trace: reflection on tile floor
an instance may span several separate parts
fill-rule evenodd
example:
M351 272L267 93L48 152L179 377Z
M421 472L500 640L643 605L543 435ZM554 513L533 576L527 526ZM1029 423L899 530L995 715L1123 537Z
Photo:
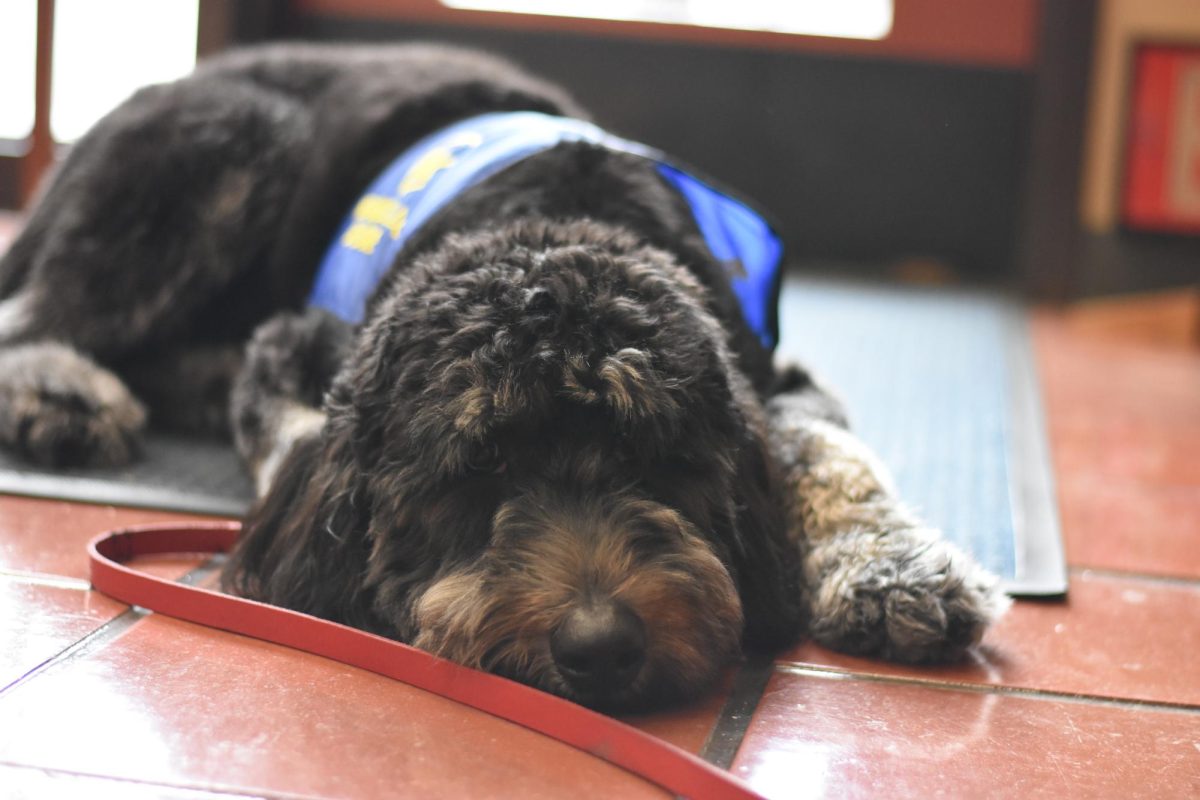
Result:
M1152 797L1193 797L1200 793L1200 714L1000 693L968 691L782 672L777 674L765 693L733 770L769 798L985 797L1000 798L1131 796Z
M194 521L202 518L193 515L9 496L4 496L0 506L0 572L19 572L87 580L86 544L91 538L105 531L149 522Z
M842 656L807 643L780 655L734 760L733 770L770 798L1200 796L1200 549L1200 350L1115 341L1060 314L1045 312L1034 325L1072 584L1068 602L1021 602L988 636L973 662L952 667L910 668ZM140 615L87 589L83 544L99 531L141 522L194 519L185 515L0 496L0 784L3 797L181 798L259 795L270 797L658 797L662 793L588 756L436 697L320 658L160 617ZM703 750L731 692L728 676L723 689L684 710L632 719L632 724L696 753ZM185 558L142 565L155 573L177 578L200 562Z
M662 793L604 762L548 738L380 676L256 640L238 637L156 615L139 621L106 645L81 655L13 691L0 702L0 714L7 722L0 734L0 761L189 787L334 797L389 797L400 785L413 796L454 798L483 796L497 787L513 797L661 797Z
M835 653L807 642L779 656L780 661L947 683L989 684L1083 695L1100 695L1154 702L1200 704L1200 669L1179 669L1178 653L1200 651L1200 597L1200 585L1181 585L1085 573L1074 576L1067 601L1020 601L986 636L982 647L963 665L926 667L885 664Z
M98 776L79 775L56 770L0 765L0 781L6 800L46 800L50 798L86 798L90 800L246 800L247 794L222 793L122 780Z
M0 641L4 645L0 650L0 688L7 686L54 657L127 610L125 605L71 583L60 585L30 582L19 577L0 575L0 607L4 612L0 617Z

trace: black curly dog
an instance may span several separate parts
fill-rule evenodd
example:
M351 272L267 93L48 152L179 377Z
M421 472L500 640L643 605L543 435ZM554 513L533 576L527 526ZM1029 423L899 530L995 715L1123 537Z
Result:
M0 264L0 442L42 465L120 464L134 457L145 422L195 431L231 431L262 493L224 575L226 587L245 595L355 625L600 708L645 708L697 696L744 647L778 649L807 634L837 649L909 661L953 659L978 639L1006 602L991 577L905 511L872 455L846 429L840 410L799 368L779 369L742 317L723 266L711 255L686 203L645 158L588 143L565 143L528 157L461 194L409 238L357 327L304 305L319 259L361 191L397 154L434 130L482 112L521 110L582 117L566 93L490 56L438 46L355 48L278 46L214 58L185 80L140 91L79 141L45 187L25 229Z

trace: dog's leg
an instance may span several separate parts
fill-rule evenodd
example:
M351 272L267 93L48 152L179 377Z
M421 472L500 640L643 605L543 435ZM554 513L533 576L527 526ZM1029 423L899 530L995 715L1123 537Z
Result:
M944 661L959 657L1009 605L995 578L934 530L924 526L899 500L886 470L869 448L848 431L839 406L798 368L784 370L779 391L767 402L770 424L785 471L791 507L790 527L804 555L804 577L810 610L810 633L817 641L838 650L908 662Z
M236 446L253 475L259 496L266 494L278 468L290 450L302 439L319 434L326 417L321 408L323 397L350 347L353 329L349 324L319 309L309 309L302 313L281 313L258 328L246 349L245 363L233 387L231 409Z
M34 335L38 318L26 294L18 293L0 301L0 445L35 463L58 468L83 465L118 466L128 462L136 455L147 417L145 408L117 375L61 339ZM10 291L21 279L15 260L0 260L0 284L8 277Z
M188 434L229 439L231 432L229 407L232 386L241 369L245 345L239 344L181 346L167 349L162 352L138 357L119 364L118 368L129 386L146 405L157 429Z
M0 441L30 459L57 466L87 463L117 464L129 460L146 417L141 405L108 367L118 372L149 351L184 348L204 330L239 338L279 303L261 289L266 279L260 276L302 165L310 122L308 112L285 97L247 84L201 77L143 89L101 121L73 147L44 190L24 231L0 259Z
M302 163L309 122L308 112L285 98L246 84L190 77L177 83L143 89L99 122L72 149L33 210L28 225L0 261L0 342L59 340L107 362L167 341L186 342L194 329L213 326L212 315L261 320L273 308L269 297L258 299L256 277L268 257Z
M69 347L51 342L38 342L0 350L0 443L32 461L52 466L67 466L87 463L112 466L127 463L136 451L138 438L147 418L144 408L115 375Z

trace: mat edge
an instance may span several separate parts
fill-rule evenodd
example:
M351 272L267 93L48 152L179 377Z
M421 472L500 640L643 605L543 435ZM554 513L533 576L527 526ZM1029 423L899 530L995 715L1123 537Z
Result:
M1065 596L1069 583L1057 501L1057 494L1035 352L1027 312L1014 304L1008 317L1012 332L1006 348L1007 365L1010 373L1010 417L1012 424L1008 465L1016 566L1015 578L1002 582L1006 592L1014 595L1047 597Z

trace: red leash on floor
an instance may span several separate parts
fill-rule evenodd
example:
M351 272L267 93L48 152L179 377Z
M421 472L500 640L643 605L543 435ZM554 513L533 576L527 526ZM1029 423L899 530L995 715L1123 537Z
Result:
M290 610L161 579L123 565L135 557L173 553L225 553L231 548L241 529L237 523L178 526L142 526L101 534L88 544L92 587L121 601L173 617L295 648L380 674L461 703L551 737L610 762L677 795L693 798L743 800L761 797L737 778L689 753L603 715L557 697L501 677L466 668L392 640Z

